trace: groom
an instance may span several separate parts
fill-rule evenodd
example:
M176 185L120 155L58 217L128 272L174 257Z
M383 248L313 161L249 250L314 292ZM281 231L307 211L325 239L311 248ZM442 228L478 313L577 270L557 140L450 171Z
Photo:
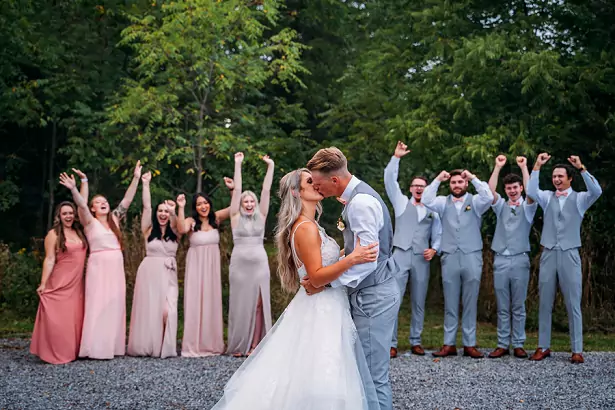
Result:
M319 150L306 166L312 173L313 187L325 197L337 197L345 206L337 226L343 232L345 256L351 253L358 237L362 246L377 242L379 243L378 261L354 266L329 285L333 287L347 286L352 314L367 361L368 367L376 389L380 410L392 410L392 394L389 379L389 351L391 338L400 301L398 284L394 276L397 270L395 263L391 257L393 233L389 212L380 195L367 184L351 174L348 170L346 157L339 149L333 147ZM307 278L302 283L309 295L323 290L313 287Z

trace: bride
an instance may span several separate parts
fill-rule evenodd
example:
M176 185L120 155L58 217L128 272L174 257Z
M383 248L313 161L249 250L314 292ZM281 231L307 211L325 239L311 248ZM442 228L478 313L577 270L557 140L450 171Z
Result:
M351 317L345 287L331 288L309 296L302 287L297 291L299 279L308 274L312 283L323 286L336 279L351 266L376 260L378 243L363 247L357 245L353 252L340 260L340 248L334 240L328 236L316 221L322 209L320 203L323 198L313 187L311 173L306 169L299 169L286 174L280 182L281 205L276 232L278 272L283 288L290 292L298 292L267 335L231 378L225 387L223 396L212 410L379 410L376 393L368 371L366 360Z

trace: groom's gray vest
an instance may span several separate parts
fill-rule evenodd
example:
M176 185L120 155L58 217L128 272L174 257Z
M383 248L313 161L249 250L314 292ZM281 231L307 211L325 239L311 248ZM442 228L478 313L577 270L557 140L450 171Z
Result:
M429 249L429 243L433 221L432 213L426 209L426 216L418 223L418 214L416 206L409 200L406 209L400 216L396 218L395 225L395 231L393 239L393 246L405 251L411 248L414 254L422 254L424 250Z
M580 236L581 228L581 223L583 219L577 208L577 193L573 190L565 201L564 206L560 209L559 198L553 193L546 210L544 210L544 221L541 239L541 245L548 249L559 247L563 250L581 247L581 240Z
M342 218L346 221L346 210L348 205L357 194L365 194L370 195L377 199L382 208L384 225L378 234L379 239L379 252L376 269L371 273L355 288L348 288L349 294L366 287L373 286L384 282L392 277L396 270L394 261L391 257L392 251L393 230L390 215L388 209L379 194L364 182L360 182L352 192L350 197L342 214ZM348 255L354 250L355 243L354 234L347 225L343 232L345 254Z

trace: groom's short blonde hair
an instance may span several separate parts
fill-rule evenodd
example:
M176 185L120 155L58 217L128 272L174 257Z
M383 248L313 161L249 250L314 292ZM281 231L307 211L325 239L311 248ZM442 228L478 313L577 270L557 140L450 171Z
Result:
M347 160L344 154L336 147L330 147L328 148L320 149L307 164L307 168L311 171L317 171L327 175L338 171L343 171L347 172Z

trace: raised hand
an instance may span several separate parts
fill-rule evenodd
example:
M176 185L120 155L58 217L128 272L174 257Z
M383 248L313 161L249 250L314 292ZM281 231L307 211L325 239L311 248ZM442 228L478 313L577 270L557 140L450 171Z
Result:
M71 190L76 187L76 184L74 176L72 175L69 176L66 172L60 174L60 184Z
M517 156L516 158L516 162L519 167L522 168L527 167L527 158L523 156Z
M577 156L571 156L567 158L570 163L576 168L578 169L582 169L583 168L583 164L581 162L580 158Z
M176 200L177 204L180 208L184 208L186 204L186 199L184 194L179 194Z
M143 184L149 184L151 180L152 176L151 172L148 171L148 172L142 175L141 178Z
M551 157L552 156L547 153L540 153L536 161L541 166L545 164Z
M261 157L264 162L267 163L268 166L274 165L274 161L267 155Z
M238 152L234 154L235 163L242 163L244 159L244 155L243 152Z
M402 142L403 141L398 141L394 152L394 156L398 158L400 158L406 155L411 152L411 151L407 149L407 145Z
M450 175L447 171L443 170L437 177L437 180L441 182L442 182L446 181L450 179Z
M506 164L507 160L507 159L504 155L500 154L495 159L495 166L501 168Z
M224 178L224 182L226 186L229 190L234 190L235 186L234 181L233 179L225 176Z
M171 214L175 214L176 212L176 204L174 201L170 200L165 200L164 203L167 207L169 211Z
M477 177L469 171L468 170L464 170L461 174L461 177L468 181L470 181L475 178Z
M72 168L72 171L82 180L86 180L87 182L87 178L86 174L79 170L74 168Z
M138 179L141 177L142 167L140 160L138 160L133 173L134 177L134 178Z

